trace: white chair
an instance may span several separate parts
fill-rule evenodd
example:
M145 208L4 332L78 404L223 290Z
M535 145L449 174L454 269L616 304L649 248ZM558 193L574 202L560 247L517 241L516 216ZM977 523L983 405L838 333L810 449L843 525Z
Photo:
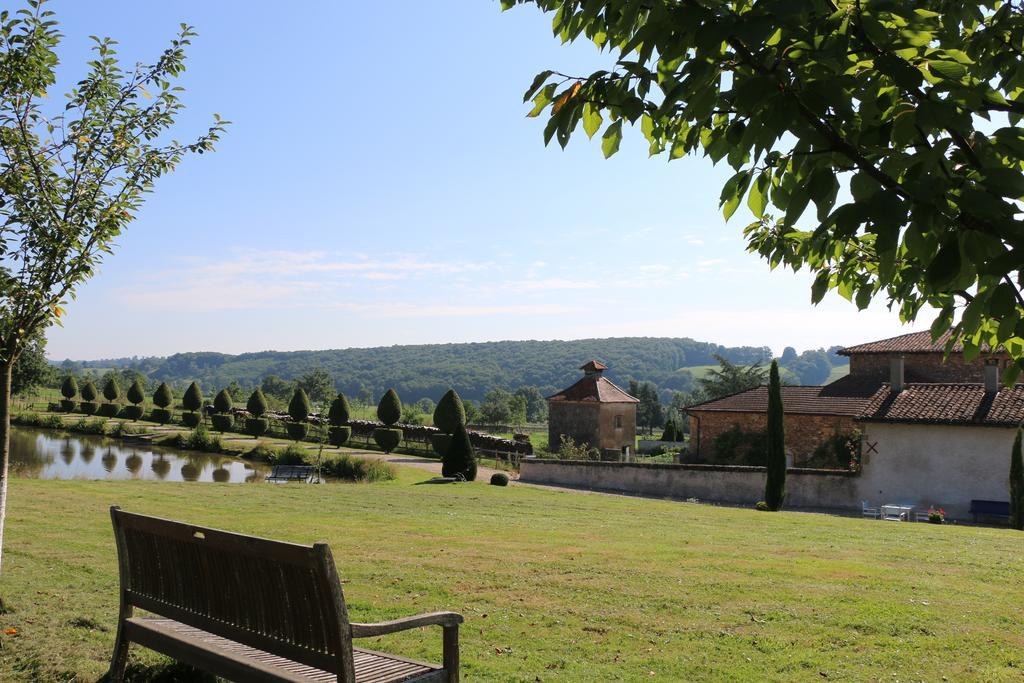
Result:
M879 508L870 506L868 500L862 500L862 515L865 517L869 517L873 519L880 519L880 512Z
M887 521L897 521L899 522L906 521L906 512L899 506L891 506L883 505L880 507L881 519Z

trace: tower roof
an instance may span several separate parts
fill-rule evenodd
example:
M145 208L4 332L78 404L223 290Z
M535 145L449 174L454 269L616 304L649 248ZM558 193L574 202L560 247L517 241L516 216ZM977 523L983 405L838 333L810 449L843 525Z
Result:
M558 393L547 398L551 402L587 402L610 403L639 403L638 399L630 395L606 378L598 374L588 374L571 386Z
M595 359L591 359L586 363L578 368L586 372L598 372L606 370L607 366L599 361Z

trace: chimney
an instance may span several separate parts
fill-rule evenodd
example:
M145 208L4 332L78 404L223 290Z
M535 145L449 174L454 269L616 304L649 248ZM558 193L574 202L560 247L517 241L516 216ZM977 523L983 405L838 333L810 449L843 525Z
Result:
M584 371L585 376L594 376L601 377L607 368L604 364L596 360L590 360L579 368Z
M1000 378L999 363L998 359L989 359L985 361L984 370L984 380L985 392L989 394L993 394L998 392L1000 388Z
M904 357L901 355L890 359L890 384L891 390L895 393L902 391L904 384L904 366L905 364Z

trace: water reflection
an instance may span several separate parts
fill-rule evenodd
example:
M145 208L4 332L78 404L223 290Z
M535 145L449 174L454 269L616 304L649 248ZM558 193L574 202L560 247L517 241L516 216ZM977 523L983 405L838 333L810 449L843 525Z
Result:
M38 430L18 427L11 430L11 470L17 476L51 479L140 479L178 481L233 482L259 482L265 478L267 471L265 467L218 455L177 451L148 446L126 445L108 438L83 435L68 435L48 430Z

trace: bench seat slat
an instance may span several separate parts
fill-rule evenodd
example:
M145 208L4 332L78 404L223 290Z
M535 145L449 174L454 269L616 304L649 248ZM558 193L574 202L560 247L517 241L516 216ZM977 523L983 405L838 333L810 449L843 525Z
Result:
M126 630L132 641L230 679L260 682L332 682L337 680L336 674L262 651L171 619L142 617L127 619ZM357 683L424 683L443 680L444 671L428 664L371 651L354 648L354 655Z

